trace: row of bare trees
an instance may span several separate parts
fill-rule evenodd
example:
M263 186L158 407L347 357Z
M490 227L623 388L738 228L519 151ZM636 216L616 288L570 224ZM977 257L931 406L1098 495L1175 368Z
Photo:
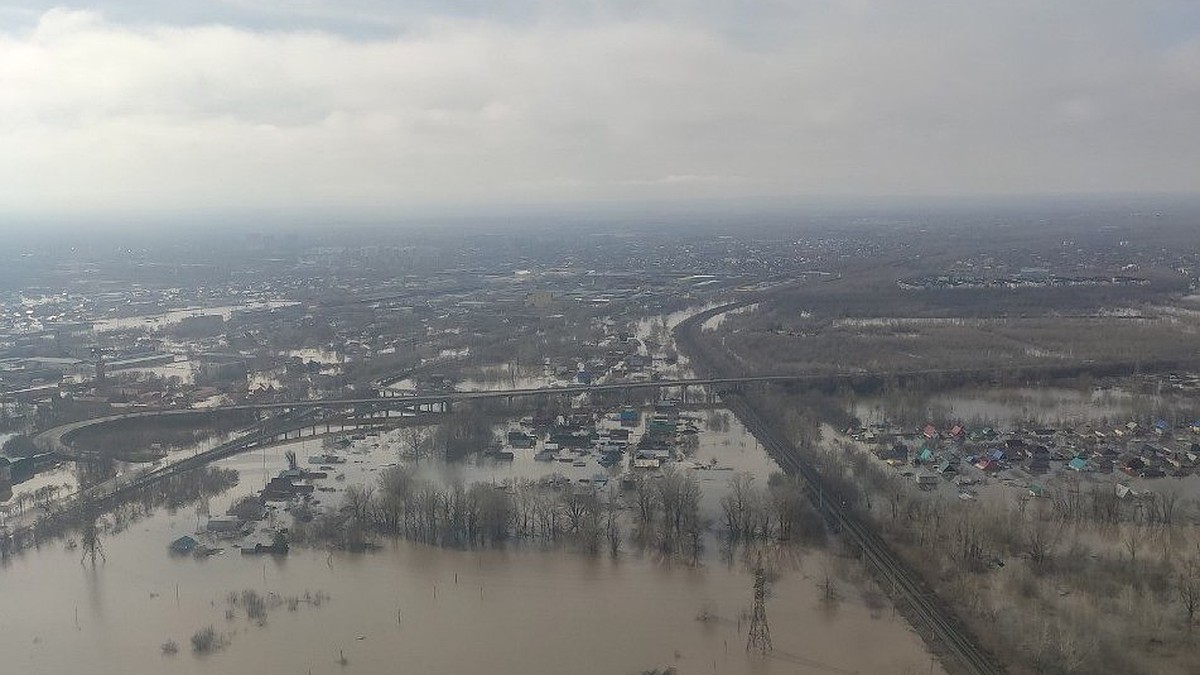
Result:
M756 487L753 475L747 472L738 472L729 481L729 491L720 501L721 511L727 536L731 541L766 540L799 540L811 543L819 542L826 532L799 479L778 473L772 474L765 488Z
M494 546L515 539L573 543L586 552L594 554L606 549L614 556L620 551L627 528L635 545L666 555L697 559L703 549L703 537L710 524L701 517L700 504L702 496L698 481L689 473L669 468L657 474L637 474L630 491L622 494L613 483L604 488L569 483L555 477L538 481L514 478L503 482L441 485L418 476L410 466L393 466L383 471L376 485L352 485L345 490L342 510L299 525L292 539L326 541L351 549L363 546L371 532L449 547ZM771 516L771 533L791 530L794 516Z
M688 556L694 561L698 559L703 547L703 533L709 525L701 517L700 508L701 492L698 481L690 473L679 471L670 466L657 474L634 474L634 501L636 507L633 512L634 540L647 548L654 548L664 554L679 554Z

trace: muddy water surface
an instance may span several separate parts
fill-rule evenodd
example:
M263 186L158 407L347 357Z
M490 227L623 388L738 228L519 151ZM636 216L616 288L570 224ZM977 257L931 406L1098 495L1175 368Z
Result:
M739 618L750 606L752 575L738 562L729 567L715 560L698 569L674 566L628 554L615 561L563 552L463 552L393 542L375 554L353 555L302 549L283 559L225 554L202 560L169 557L164 546L173 534L190 530L191 514L159 515L105 542L106 563L81 566L78 553L57 546L29 552L0 570L0 594L6 606L0 620L0 646L12 673L307 673L344 672L337 662L344 655L346 672L477 673L622 673L675 664L684 673L925 673L932 663L918 637L888 608L871 610L862 602L860 586L842 580L842 600L831 606L821 601L818 583L827 569L843 563L812 552L787 565L766 606L777 653L768 658L745 654L746 621ZM261 628L238 611L232 620L225 617L227 593L244 589L287 596L323 591L331 598L317 607L302 603L295 611L273 607ZM198 657L191 652L190 635L209 624L229 637L224 650ZM178 655L163 656L159 645L172 638L181 646ZM703 607L716 618L696 620Z
M617 559L515 544L507 550L458 551L387 540L379 552L354 554L296 547L288 557L242 556L230 541L224 553L203 559L169 556L166 545L178 536L196 532L205 520L191 506L171 514L164 510L104 539L105 560L94 567L80 562L81 552L58 541L7 560L0 569L0 654L5 655L3 673L88 673L94 675L141 673L494 673L499 675L553 673L633 673L674 665L682 673L941 673L917 635L863 576L858 564L814 549L767 555L778 574L766 606L776 651L768 658L745 651L754 575L743 560L724 557L714 539L698 568L639 554L628 542ZM733 469L753 472L763 482L773 465L752 437L732 419L729 432L705 432L691 462L730 468L696 471L705 495L701 508L707 518L718 520L717 500ZM285 465L284 451L294 449L303 464L324 445L318 438L244 454L221 463L241 471L241 485L209 503L211 513L222 513L231 501L258 488ZM345 485L375 481L379 467L396 458L395 440L386 434L356 442L333 473L345 472L345 481L327 480L336 491L316 493L325 503L336 503ZM227 595L248 589L274 599L328 594L322 604L271 602L263 625L248 619L243 607L230 608ZM511 463L461 465L453 479L488 480L498 474L540 472L545 465L523 457ZM228 645L212 654L193 654L190 636L208 625L226 637ZM163 655L161 645L171 639L180 646L176 655ZM830 579L837 598L824 599L825 579Z

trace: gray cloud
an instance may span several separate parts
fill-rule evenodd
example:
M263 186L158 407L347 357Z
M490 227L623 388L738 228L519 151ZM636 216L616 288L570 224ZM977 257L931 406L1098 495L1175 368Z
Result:
M417 205L770 195L981 194L1110 191L1193 191L1200 182L1200 38L1177 25L1197 17L1184 3L1143 4L1102 0L1053 3L847 0L843 2L765 4L740 21L732 3L701 3L688 12L684 3L457 4L452 12L390 12L381 4L275 3L250 12L227 2L221 23L164 16L133 22L89 12L50 9L0 41L0 214L60 214L160 209L341 207L371 214ZM395 26L381 36L343 28L361 23ZM272 15L309 16L311 22L272 24Z

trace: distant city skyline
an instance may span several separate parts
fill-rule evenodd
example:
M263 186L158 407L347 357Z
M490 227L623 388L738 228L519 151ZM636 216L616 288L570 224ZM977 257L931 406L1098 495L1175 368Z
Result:
M937 197L1133 193L1196 194L1200 178L1200 6L1184 1L1065 0L1055 3L849 0L745 5L722 2L416 2L399 9L372 0L249 3L231 0L196 6L140 2L14 3L0 9L0 229L44 220L120 219L153 213L165 225L220 214L269 214L278 220L324 214L375 220L421 213L479 213L489 208L706 200L850 199L861 196Z

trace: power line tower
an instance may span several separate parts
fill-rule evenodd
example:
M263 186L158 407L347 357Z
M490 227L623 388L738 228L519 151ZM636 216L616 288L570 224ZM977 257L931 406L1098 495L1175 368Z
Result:
M103 561L107 561L103 550L103 546L100 535L97 510L90 504L85 504L82 509L80 522L82 551L81 563L89 559L94 568L98 557Z
M765 654L773 650L768 620L765 611L765 591L766 581L760 553L755 569L754 592L754 602L746 650L751 652L752 648Z

